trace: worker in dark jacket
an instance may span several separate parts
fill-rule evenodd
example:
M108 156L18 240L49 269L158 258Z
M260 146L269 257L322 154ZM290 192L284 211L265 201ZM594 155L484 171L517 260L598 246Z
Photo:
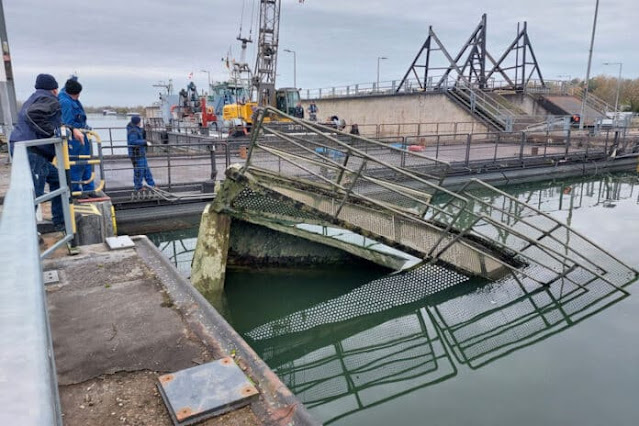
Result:
M155 186L152 174L149 168L146 157L146 147L152 144L146 141L144 135L144 131L140 126L141 118L135 114L127 125L127 137L128 155L132 162L134 170L134 186L135 190L139 191L144 189L143 184L143 179L151 187Z
M58 89L58 84L54 77L48 74L39 74L36 79L35 87L36 91L24 103L19 113L17 123L10 137L10 145L12 154L16 143L24 141L52 138L61 125L61 117L60 104L57 97ZM46 182L48 183L51 191L57 190L59 186L58 170L51 163L55 156L55 149L53 144L27 148L36 197L43 195ZM52 218L55 229L61 230L65 227L62 209L61 197L57 196L52 201Z
M58 97L60 102L62 113L62 123L70 128L74 130L74 137L69 143L69 153L71 161L78 160L80 155L87 156L92 154L90 142L86 136L80 132L75 132L75 129L80 129L91 130L87 124L87 117L79 98L83 86L77 81L77 77L72 77L66 81L65 87L61 91ZM83 198L94 194L89 193L95 189L95 185L92 179L92 165L84 164L86 165L73 165L70 169L70 176L73 183L71 187L73 192L84 191ZM80 136L80 140L75 138Z

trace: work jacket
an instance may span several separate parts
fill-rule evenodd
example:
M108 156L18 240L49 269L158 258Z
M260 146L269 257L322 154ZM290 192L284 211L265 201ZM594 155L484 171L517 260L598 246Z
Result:
M62 123L73 128L84 129L88 129L87 122L87 117L81 102L72 98L69 94L64 91L61 91L58 97L60 102L62 113Z
M131 158L138 158L146 156L146 141L144 138L144 130L140 127L130 122L127 125L127 138L128 156Z
M17 123L10 137L10 142L12 146L17 142L48 138L53 137L58 130L61 124L61 115L60 104L57 97L49 90L37 89L24 103L18 115ZM53 144L30 148L34 151L43 156L50 162L55 156L55 149Z

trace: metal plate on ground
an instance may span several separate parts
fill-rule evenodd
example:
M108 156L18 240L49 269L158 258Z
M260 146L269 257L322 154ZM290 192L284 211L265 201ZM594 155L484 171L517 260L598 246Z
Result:
M106 243L111 250L130 248L135 247L135 244L128 235L124 235L122 236L114 237L110 237L106 238Z
M44 285L49 285L54 284L59 282L59 278L58 271L56 270L50 270L48 271L44 271L43 274L43 279Z
M158 387L175 425L190 425L208 418L220 415L249 404L259 393L230 356L219 360L159 377Z

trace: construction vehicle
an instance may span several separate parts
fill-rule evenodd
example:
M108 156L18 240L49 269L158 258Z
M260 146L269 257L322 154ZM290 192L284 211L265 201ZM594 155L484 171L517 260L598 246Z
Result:
M207 106L207 98L198 94L196 86L194 82L190 82L187 87L179 92L177 104L171 107L171 111L172 119L177 120L188 120L203 128L207 128L211 124L216 124L217 118L211 106Z
M251 78L240 77L240 80L248 80L252 89L256 91L256 100L249 100L245 102L236 102L223 107L223 118L225 123L229 123L235 129L242 125L245 133L249 132L253 122L254 113L257 107L272 106L285 113L292 115L295 108L301 99L298 88L289 88L275 89L275 83L279 38L279 29L281 0L259 0L260 4L259 34L258 39L256 64L252 75L248 66L245 61L245 55L247 44L252 42L251 38L245 38L240 34L237 39L242 42L242 58L240 62L234 64L236 75L243 76L249 74Z
M198 94L196 86L193 82L189 83L186 88L180 90L178 95L173 94L173 84L171 79L167 85L161 82L152 86L164 88L167 93L159 93L159 102L147 110L155 109L154 116L146 116L153 119L154 127L163 127L167 124L173 128L180 129L189 129L193 131L198 131L204 129L217 128L218 122L218 117L215 113L206 96Z

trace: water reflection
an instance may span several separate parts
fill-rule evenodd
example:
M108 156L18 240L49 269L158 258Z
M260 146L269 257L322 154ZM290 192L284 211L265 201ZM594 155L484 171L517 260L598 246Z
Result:
M312 279L301 273L290 273L285 279L275 274L255 273L252 279L245 273L231 273L227 285L228 308L227 319L309 409L325 424L355 422L355 416L361 414L369 425L377 412L371 408L387 403L391 407L404 396L439 383L451 383L464 376L464 370L492 370L486 366L502 364L494 362L523 349L539 343L624 300L629 295L623 288L615 287L592 274L584 279L559 279L544 287L528 280L509 279L490 283L474 280L444 269L427 265L406 273L383 277L353 277L334 275ZM621 241L638 237L637 228L627 226L635 221L639 194L636 176L606 177L582 180L570 180L507 188L509 194L569 223L573 220L587 230L593 219L602 225L618 222L619 228L602 226L609 234L600 242L618 246L631 265L639 264L638 251L623 253L622 247L635 245ZM152 238L181 270L190 262L189 252L195 247L194 232L177 241L168 235ZM507 199L497 197L490 203L508 209ZM600 336L587 332L588 326L582 334L594 343ZM544 354L543 344L534 349ZM620 239L618 232L625 232L625 239ZM606 352L610 348L592 348ZM597 235L594 229L587 236ZM550 360L554 354L545 352Z
M197 241L197 237L198 227L176 231L148 234L147 236L153 243L172 263L183 276L189 278L191 273L191 264Z
M473 369L479 368L513 352L547 338L578 323L627 297L628 293L599 279L582 288L566 282L556 282L547 287L471 281L453 272L429 265L408 273L377 279L346 294L264 324L242 333L247 341L309 409L321 410L323 422L327 424L414 391L449 379L457 375L459 364Z

